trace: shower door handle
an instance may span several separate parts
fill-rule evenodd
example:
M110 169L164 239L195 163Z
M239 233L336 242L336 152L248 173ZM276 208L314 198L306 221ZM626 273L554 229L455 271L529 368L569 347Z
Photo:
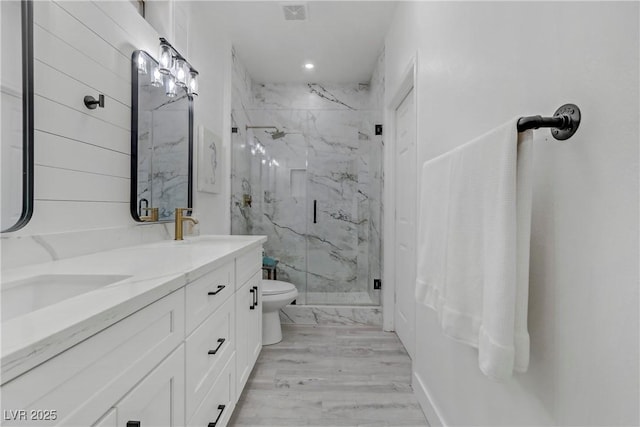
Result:
M317 200L314 200L313 205L313 222L314 224L317 223Z

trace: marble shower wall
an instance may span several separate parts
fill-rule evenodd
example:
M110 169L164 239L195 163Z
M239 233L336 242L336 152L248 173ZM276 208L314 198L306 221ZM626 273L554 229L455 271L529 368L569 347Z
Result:
M249 129L235 144L232 177L232 234L264 234L270 237L264 248L267 254L280 260L277 278L295 283L301 293L298 303L317 304L379 305L379 291L372 292L373 279L381 277L380 239L382 180L382 136L374 136L374 123L381 123L382 111L378 104L380 93L371 91L368 84L253 84L251 96L247 92L250 80L241 64L234 59L234 78L233 121L243 133L245 124L273 126L286 132L285 138L273 140L272 129ZM242 196L242 182L249 177L253 204L243 211L237 203ZM317 208L317 222L313 223L313 203L315 199ZM376 88L382 87L378 71Z

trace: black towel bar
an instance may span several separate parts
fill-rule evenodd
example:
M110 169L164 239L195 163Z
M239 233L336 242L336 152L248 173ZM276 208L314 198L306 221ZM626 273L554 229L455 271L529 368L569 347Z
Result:
M547 128L551 128L551 132L553 137L558 140L565 140L570 138L578 129L581 119L581 113L579 107L573 104L565 104L556 110L553 117L531 116L521 117L517 123L517 129L519 133L529 129Z

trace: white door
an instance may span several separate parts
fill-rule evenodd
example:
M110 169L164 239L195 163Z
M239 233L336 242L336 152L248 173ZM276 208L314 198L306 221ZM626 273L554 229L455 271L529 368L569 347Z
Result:
M394 316L396 332L412 359L415 346L415 301L414 297L415 279L415 250L416 216L416 186L417 182L416 167L416 138L415 103L412 89L397 108L395 113L396 135L395 160L395 246L394 250L395 264L395 305Z

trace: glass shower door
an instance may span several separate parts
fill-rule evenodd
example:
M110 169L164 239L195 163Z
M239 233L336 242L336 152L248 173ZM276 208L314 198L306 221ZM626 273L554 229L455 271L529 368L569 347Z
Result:
M306 304L307 259L306 224L305 216L307 203L306 145L303 136L291 134L275 141L269 134L259 130L254 132L250 130L248 134L249 141L246 145L251 153L250 175L252 204L248 210L252 225L251 234L269 236L264 246L265 255L277 259L277 279L293 283L300 292L296 304Z
M372 297L370 290L372 283L369 254L369 213L367 159L369 144L360 131L362 124L362 113L351 111L315 111L310 122L314 127L308 131L307 196L308 204L307 227L307 304L348 305L378 305L379 301Z

